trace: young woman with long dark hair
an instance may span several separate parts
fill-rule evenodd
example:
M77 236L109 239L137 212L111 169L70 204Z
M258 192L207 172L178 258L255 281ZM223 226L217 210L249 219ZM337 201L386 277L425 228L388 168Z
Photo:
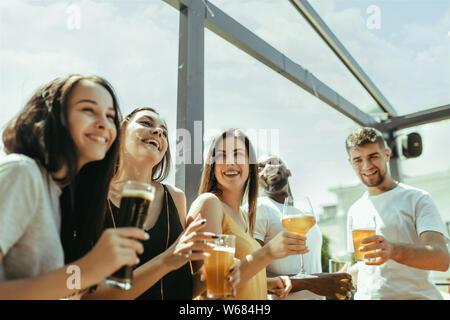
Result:
M119 108L112 86L105 80L96 76L69 75L52 81L39 88L16 117L8 123L3 133L4 148L8 155L0 160L0 255L0 299L56 299L66 297L87 289L97 284L124 265L133 265L138 262L137 254L143 251L142 244L134 239L143 240L148 238L144 231L134 228L126 228L103 230L104 216L106 209L108 188L113 173L118 145L117 134L119 126ZM79 280L71 283L68 278L77 275L78 270Z
M289 292L291 285L288 277L266 278L265 267L274 260L294 254L303 254L309 251L305 247L305 237L289 232L281 232L263 247L253 238L253 229L255 224L256 204L258 193L258 172L255 152L249 139L240 129L227 129L215 137L209 150L202 174L198 198L194 201L188 214L191 218L195 218L199 213L208 221L205 231L221 234L232 234L236 236L236 258L240 259L240 282L238 286L236 299L251 300L267 300L267 289L283 296ZM243 211L241 207L244 202L248 202L248 212ZM202 265L197 264L197 269Z

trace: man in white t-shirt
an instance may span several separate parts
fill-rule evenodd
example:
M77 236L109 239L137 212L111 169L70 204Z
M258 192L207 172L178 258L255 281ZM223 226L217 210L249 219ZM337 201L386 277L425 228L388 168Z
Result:
M262 245L268 242L280 232L285 230L281 223L281 215L283 208L284 201L287 197L292 196L289 185L288 178L292 175L283 162L277 156L263 156L258 163L260 184L267 196L258 198L256 220L254 232L254 238ZM305 271L309 274L316 274L317 278L303 279L291 279L292 287L291 293L285 299L300 300L322 300L326 296L336 299L336 293L346 296L352 288L350 284L339 280L350 279L350 275L345 273L333 274L319 274L322 272L321 259L322 235L320 229L316 223L307 234L307 245L309 252L303 256ZM297 274L300 270L300 257L296 255L276 260L270 264L266 268L268 276L293 275ZM276 299L276 295L269 295L269 299Z
M349 157L349 161L358 177L367 188L367 192L353 204L348 213L348 221L362 221L375 217L376 225L376 235L363 240L363 244L374 243L365 246L361 251L365 252L373 250L378 250L374 253L366 254L364 259L377 259L373 262L361 261L356 264L357 278L357 288L355 299L360 300L383 299L443 299L439 292L429 279L429 270L446 271L449 267L449 254L446 244L449 239L446 228L434 202L428 193L422 190L408 186L393 180L388 171L387 164L390 158L390 152L381 133L376 129L365 127L356 130L349 135L346 141L346 146ZM349 222L347 236L349 249L354 250Z

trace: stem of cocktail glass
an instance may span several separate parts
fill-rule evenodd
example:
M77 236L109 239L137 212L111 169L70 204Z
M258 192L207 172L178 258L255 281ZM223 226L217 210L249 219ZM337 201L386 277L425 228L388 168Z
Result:
M306 274L305 273L303 261L303 255L300 255L301 268L300 273L302 275Z

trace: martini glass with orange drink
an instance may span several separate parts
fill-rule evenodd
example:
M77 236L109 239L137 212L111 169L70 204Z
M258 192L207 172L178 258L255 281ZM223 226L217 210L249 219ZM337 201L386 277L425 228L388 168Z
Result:
M308 197L300 197L296 199L295 208L292 197L285 198L281 220L282 218L282 224L288 231L299 234L305 237L308 232L316 223L316 218L310 201ZM301 268L299 273L291 278L295 278L299 279L304 278L309 278L314 277L307 274L304 269L303 259L303 255L300 255L300 262Z

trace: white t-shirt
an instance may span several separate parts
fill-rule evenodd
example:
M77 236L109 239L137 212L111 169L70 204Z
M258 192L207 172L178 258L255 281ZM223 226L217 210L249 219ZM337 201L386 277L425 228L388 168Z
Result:
M422 190L401 183L391 190L375 196L369 196L367 192L351 206L348 213L347 234L347 242L349 251L353 251L353 246L349 224L349 218L353 216L354 221L369 216L375 216L376 222L376 234L382 235L387 241L395 243L419 244L419 235L425 231L436 231L449 238L444 224L436 206L428 193ZM390 260L379 266L368 266L362 262L358 262L358 271L357 291L355 295L355 300L402 299L443 299L438 289L429 281L429 271L411 267Z
M61 190L45 170L41 169L34 160L24 155L16 154L10 154L0 159L0 248L4 257L0 262L0 281L26 278L36 276L64 266L64 255L60 237L60 207L59 198Z
M256 221L254 231L254 238L267 243L272 239L280 232L286 230L281 223L281 216L283 209L283 205L266 196L264 197L259 197L257 201L257 208ZM307 234L307 239L306 243L309 250L307 254L303 255L303 261L306 273L310 274L322 272L321 259L322 235L319 227L316 223ZM280 275L288 275L297 274L300 270L300 258L297 254L281 259L275 260L266 267L267 271ZM285 299L296 300L322 300L326 298L317 295L307 290L290 293ZM269 295L269 299L277 299L276 295Z

